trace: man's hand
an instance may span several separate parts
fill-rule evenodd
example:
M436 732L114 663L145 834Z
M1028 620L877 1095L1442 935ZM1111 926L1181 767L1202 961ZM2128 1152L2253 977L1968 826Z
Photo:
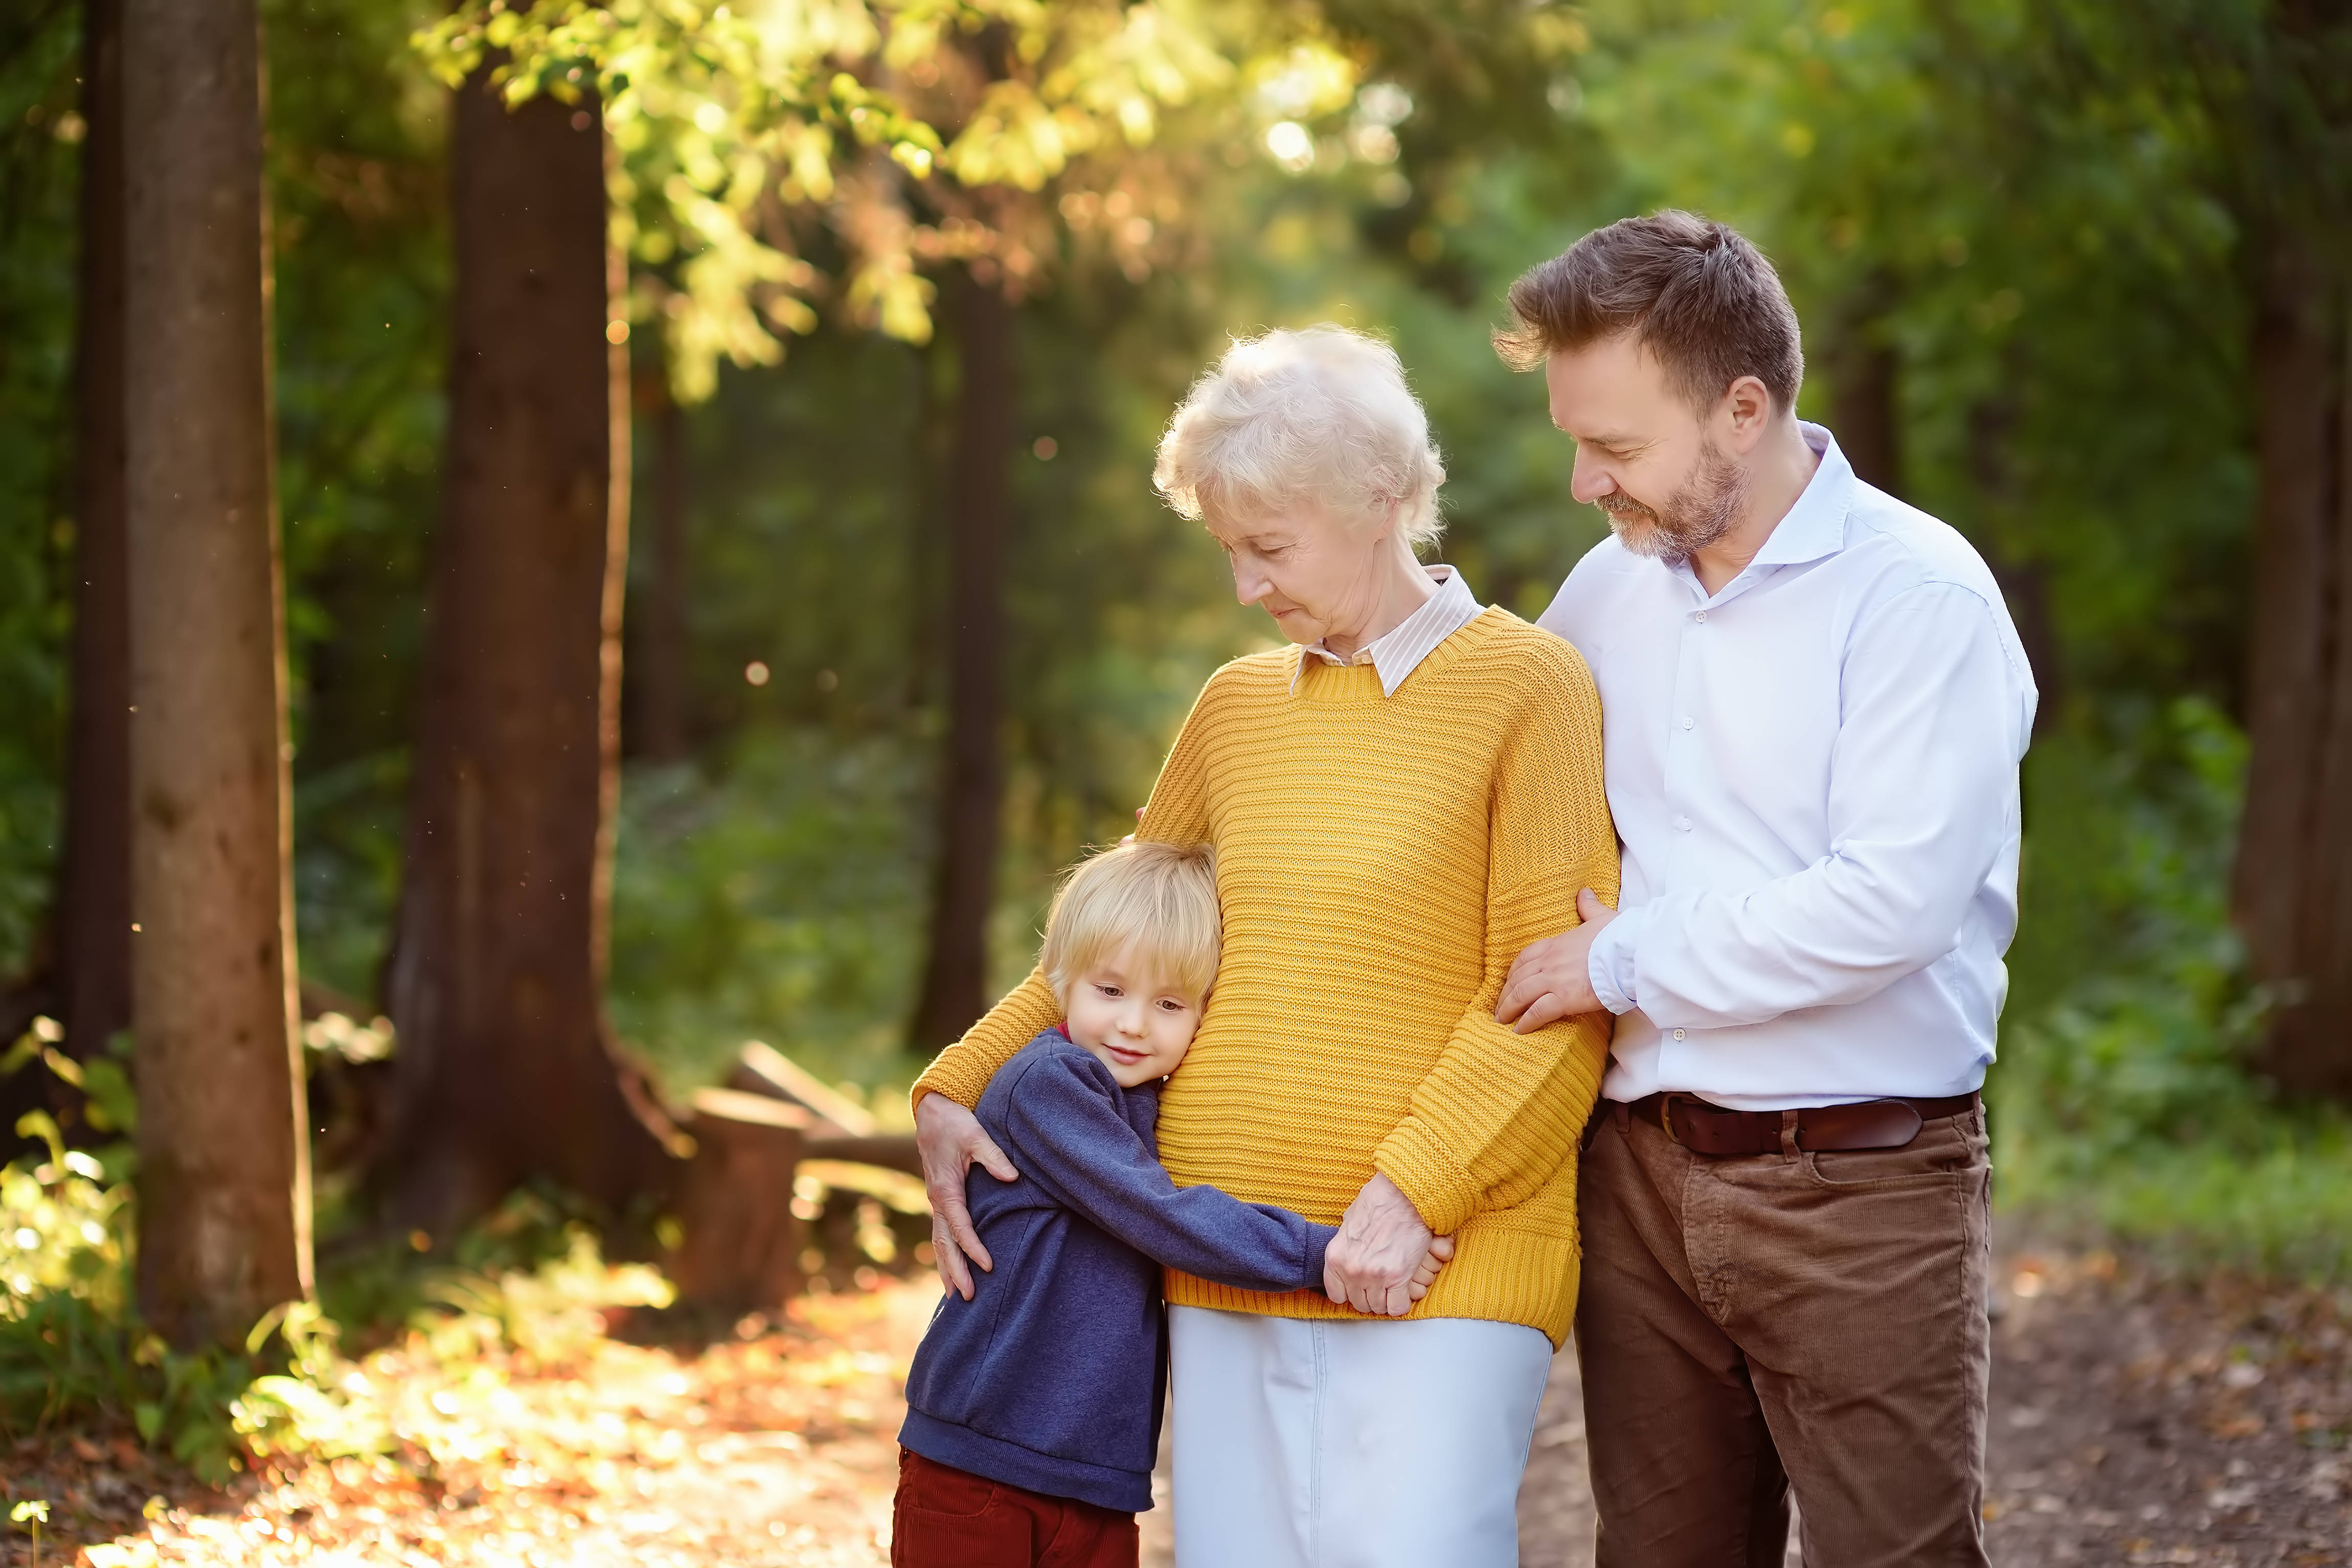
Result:
M1497 1001L1496 1018L1523 1035L1560 1019L1603 1009L1590 979L1590 954L1598 933L1617 916L1588 888L1579 892L1577 902L1580 925L1559 935L1530 944L1515 960Z
M967 1172L977 1162L1000 1182L1018 1179L1013 1166L968 1109L939 1092L926 1093L915 1109L919 1147L932 1213L933 1260L944 1287L971 1301L974 1291L965 1256L984 1270L992 1271L992 1261L971 1221L965 1197Z
M1374 1315L1402 1316L1427 1289L1412 1290L1416 1276L1435 1249L1433 1234L1410 1202L1385 1174L1376 1173L1349 1205L1326 1256L1325 1288L1330 1301Z

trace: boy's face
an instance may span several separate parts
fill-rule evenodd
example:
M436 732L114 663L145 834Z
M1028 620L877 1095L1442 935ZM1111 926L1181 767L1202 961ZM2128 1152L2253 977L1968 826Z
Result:
M1070 980L1065 1005L1066 1023L1071 1040L1104 1062L1122 1088L1132 1088L1171 1074L1182 1061L1202 1019L1202 1000L1165 983L1124 953L1110 956Z

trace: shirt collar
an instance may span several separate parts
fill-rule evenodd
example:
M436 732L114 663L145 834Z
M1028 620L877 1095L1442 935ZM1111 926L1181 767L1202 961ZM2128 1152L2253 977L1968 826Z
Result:
M1828 428L1800 421L1800 434L1820 460L1804 489L1745 569L1710 598L1687 559L1675 562L1671 568L1690 588L1696 603L1712 608L1738 596L1777 568L1809 563L1840 551L1844 544L1846 520L1852 507L1857 478Z
M1807 486L1751 561L1751 567L1801 564L1818 559L1842 549L1855 480L1853 472L1828 428L1801 421L1800 433L1820 460Z
M1384 695L1391 695L1435 647L1478 615L1482 609L1456 568L1442 565L1426 569L1438 589L1399 625L1359 649L1353 659L1341 659L1320 641L1302 648L1294 666L1293 693L1309 654L1329 664L1371 664L1381 679Z

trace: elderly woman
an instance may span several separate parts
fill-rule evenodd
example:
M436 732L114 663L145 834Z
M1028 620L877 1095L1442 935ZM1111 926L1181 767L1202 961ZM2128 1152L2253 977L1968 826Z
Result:
M1517 1561L1514 1500L1551 1354L1568 1333L1578 1286L1576 1145L1607 1057L1606 1018L1592 1014L1517 1034L1493 1017L1503 979L1522 947L1574 924L1580 887L1615 900L1617 850L1602 789L1601 706L1581 659L1565 642L1475 600L1460 575L1415 559L1440 533L1435 495L1444 475L1394 353L1376 340L1328 325L1236 342L1183 402L1161 442L1154 482L1181 514L1202 520L1229 556L1239 601L1267 610L1293 646L1239 658L1211 677L1173 745L1137 830L1143 839L1213 844L1225 938L1212 1003L1188 1062L1169 1082L1160 1120L1160 1152L1172 1176L1338 1224L1323 1293L1256 1294L1170 1272L1177 1558L1188 1568L1324 1564L1511 1568ZM914 1091L949 1284L971 1294L962 1253L989 1265L963 1215L963 1178L972 1162L1010 1174L967 1112L997 1066L1058 1016L1048 985L1034 974L930 1066ZM1455 1237L1455 1259L1417 1304L1405 1287L1433 1233Z

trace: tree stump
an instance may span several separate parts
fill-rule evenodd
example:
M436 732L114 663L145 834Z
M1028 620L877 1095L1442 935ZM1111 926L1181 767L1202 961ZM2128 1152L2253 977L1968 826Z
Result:
M705 1089L693 1095L689 1131L697 1145L681 1192L682 1242L667 1261L667 1270L684 1303L736 1312L775 1309L799 1292L804 1281L799 1259L803 1243L802 1224L793 1213L794 1176L814 1118L807 1109L778 1099L722 1089Z

